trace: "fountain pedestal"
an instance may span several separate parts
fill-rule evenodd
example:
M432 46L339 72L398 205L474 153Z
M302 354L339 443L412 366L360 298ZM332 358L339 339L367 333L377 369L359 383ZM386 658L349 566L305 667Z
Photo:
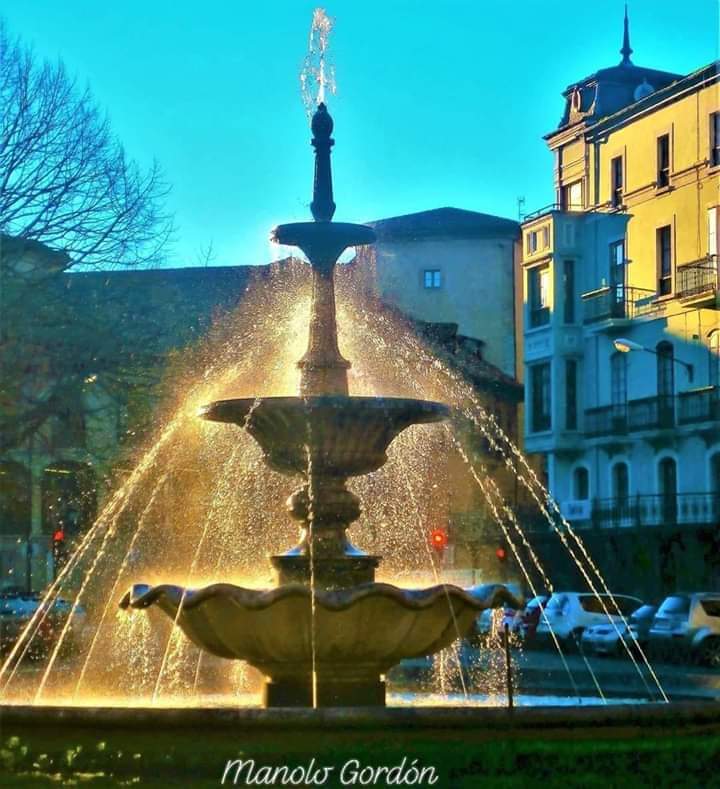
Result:
M373 580L380 558L362 553L347 540L346 530L361 512L359 499L345 487L349 477L371 473L385 465L389 445L400 432L412 425L439 421L449 416L446 405L414 399L349 396L347 372L351 364L339 353L333 276L337 260L346 248L372 243L375 233L366 226L331 222L334 211L330 157L333 123L323 103L319 105L312 124L316 162L312 212L316 221L277 226L271 236L276 242L301 248L312 266L313 291L307 352L298 363L300 374L299 396L224 400L211 403L201 411L204 419L235 424L247 430L263 449L266 463L278 472L302 478L303 484L288 500L290 515L301 523L301 542L285 554L271 557L280 584L273 590L250 590L221 583L196 591L165 585L152 588L137 584L123 599L120 605L143 608L155 603L178 624L193 643L217 656L245 660L266 675L264 699L266 706L381 706L385 704L384 673L402 659L433 654L467 633L478 611L505 603L520 604L503 586L488 587L473 595L448 584L422 590L402 589Z

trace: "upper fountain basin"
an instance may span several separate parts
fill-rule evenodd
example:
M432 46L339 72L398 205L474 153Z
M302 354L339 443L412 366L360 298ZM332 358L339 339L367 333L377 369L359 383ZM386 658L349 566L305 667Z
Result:
M274 228L270 236L271 242L300 248L310 260L312 265L317 267L332 266L340 255L346 248L371 244L375 241L376 236L373 229L365 225L337 222L301 222L280 225Z
M315 472L326 476L347 477L367 474L380 468L387 460L386 451L389 445L400 432L413 424L437 422L448 417L449 407L436 402L402 398L356 397L339 395L329 395L304 398L294 397L245 398L215 401L203 407L199 415L210 421L232 423L245 427L262 448L269 466L285 474L306 474L308 469L308 447Z

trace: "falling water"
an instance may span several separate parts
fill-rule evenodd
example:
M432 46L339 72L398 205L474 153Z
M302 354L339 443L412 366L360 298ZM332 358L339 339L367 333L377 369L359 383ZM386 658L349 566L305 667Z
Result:
M230 704L256 703L256 672L243 663L202 656L170 621L152 611L109 616L120 592L140 579L195 588L220 581L261 589L273 583L267 557L296 543L296 527L288 517L283 503L297 483L266 468L257 444L243 430L196 419L199 406L216 398L295 394L299 380L295 361L302 356L307 340L310 276L306 265L290 260L259 271L237 310L219 317L206 338L184 354L168 368L165 402L158 409L158 430L138 452L135 469L120 483L60 575L0 671L2 701L56 703L197 703L196 694ZM366 511L350 529L350 539L368 553L384 555L379 577L406 586L442 582L442 571L435 563L426 538L431 528L448 522L449 511L460 501L467 511L483 506L505 536L530 591L552 590L551 581L502 493L503 480L517 478L552 526L558 523L551 500L524 459L460 375L421 342L406 321L377 302L366 282L371 267L359 262L337 270L339 340L345 355L354 360L349 379L353 395L419 396L449 403L466 420L452 431L442 425L416 426L403 432L390 446L388 463L374 474L352 479L349 486L362 500ZM70 616L59 628L58 639L44 662L31 663L28 656L54 600L67 599L76 613L86 612L83 634L74 634ZM463 684L463 696L472 704L473 671L465 678L457 645L441 657L443 692L450 692L452 674ZM560 542L586 573L591 588L604 588L599 572L568 527L563 527ZM503 460L491 473L481 459L464 446L469 425L484 436ZM504 684L500 670L494 684L499 690Z

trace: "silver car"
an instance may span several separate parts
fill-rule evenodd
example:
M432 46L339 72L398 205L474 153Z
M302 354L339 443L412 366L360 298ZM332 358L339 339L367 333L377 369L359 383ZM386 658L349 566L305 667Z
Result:
M690 658L710 667L720 669L720 592L708 593L675 594L666 598L660 607L649 631L651 651L658 656L681 657Z
M633 649L637 643L643 650L647 646L650 628L657 610L656 606L642 605L627 619L627 626L621 621L613 623L608 619L607 623L591 626L584 631L581 639L583 650L587 653L610 655L627 656L626 646Z

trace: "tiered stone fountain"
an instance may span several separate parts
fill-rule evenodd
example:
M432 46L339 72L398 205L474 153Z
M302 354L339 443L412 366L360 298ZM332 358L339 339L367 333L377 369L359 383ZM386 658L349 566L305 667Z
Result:
M304 483L288 500L289 513L301 523L301 544L284 554L271 557L279 585L269 590L248 589L220 583L195 591L169 585L135 585L120 602L122 607L144 608L156 603L198 647L220 657L245 660L266 675L264 704L271 706L381 706L385 704L384 674L402 659L433 654L467 633L479 610L516 601L504 587L495 585L474 589L472 594L449 584L425 589L403 589L373 580L381 557L366 555L348 542L345 531L361 512L359 499L346 488L346 479L378 470L387 461L386 450L395 437L409 425L441 421L449 415L446 405L414 399L349 396L347 372L350 366L338 349L333 269L345 248L373 243L375 235L368 226L331 222L335 211L330 160L333 122L323 102L312 119L315 172L311 222L280 225L272 233L275 242L300 248L312 266L313 288L308 349L298 364L301 372L299 396L221 400L203 407L204 419L235 424L247 430L263 449L267 464L278 472L302 478Z

